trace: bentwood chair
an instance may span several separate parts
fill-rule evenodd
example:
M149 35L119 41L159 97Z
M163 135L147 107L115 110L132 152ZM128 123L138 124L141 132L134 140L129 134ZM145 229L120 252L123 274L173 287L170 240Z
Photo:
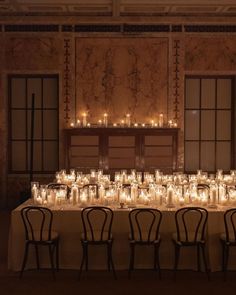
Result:
M48 189L59 190L63 188L66 188L67 196L68 199L71 190L69 186L67 184L59 183L49 183L47 186Z
M116 278L116 274L112 257L112 251L113 239L111 231L112 227L113 219L113 212L110 208L103 206L91 206L83 209L81 213L83 228L83 232L81 237L81 241L83 252L79 273L79 279L80 279L82 272L84 264L87 272L88 270L88 246L105 245L107 248L107 262L108 272L112 269L115 280Z
M178 268L179 259L180 253L180 249L183 247L196 247L197 251L197 261L198 271L200 271L201 267L200 252L202 252L202 256L205 269L208 278L209 280L209 275L205 251L205 246L206 242L205 235L206 226L208 218L208 212L205 208L197 207L183 207L185 208L178 209L175 214L176 233L173 234L172 239L175 249L174 275L174 278L176 278L176 272Z
M20 278L21 278L27 262L29 247L31 245L35 248L36 261L37 269L40 270L39 251L39 246L44 246L48 247L51 267L53 278L55 278L55 268L54 261L56 257L56 269L59 270L59 237L58 233L52 230L53 215L51 210L45 207L28 206L21 209L21 216L23 221L25 232L25 245L24 256L20 273Z
M159 232L160 227L162 218L162 214L160 210L152 208L137 208L129 211L130 234L129 239L131 256L130 254L129 275L130 278L131 273L134 269L135 253L135 249L136 245L143 246L152 246L154 250L154 261L153 266L154 270L159 270L159 276L161 279L161 272L159 260L159 249L161 242L161 238Z
M230 248L231 247L236 246L236 208L232 208L224 212L224 218L225 232L220 235L220 239L222 246L222 270L224 274L224 279L226 279L226 275L228 267L229 252Z

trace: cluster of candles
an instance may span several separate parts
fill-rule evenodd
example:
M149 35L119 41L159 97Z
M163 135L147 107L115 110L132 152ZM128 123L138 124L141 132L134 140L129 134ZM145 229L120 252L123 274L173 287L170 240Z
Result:
M236 170L232 170L230 174L223 174L223 170L218 170L216 175L206 173L199 170L196 174L188 175L181 173L175 173L172 175L165 175L157 169L154 174L147 172L138 172L133 170L129 173L125 170L115 172L114 179L112 182L110 175L104 174L102 170L91 170L89 174L85 174L71 170L68 175L65 170L56 173L56 181L57 189L44 185L39 186L39 183L33 182L31 187L34 203L47 205L59 205L67 203L83 207L91 205L104 205L118 207L122 208L142 206L151 206L173 208L186 205L206 206L210 208L217 208L218 205L227 206L236 206Z
M177 123L173 120L169 120L167 126L164 121L164 117L163 113L160 113L157 119L158 120L151 120L149 124L145 123L132 123L131 120L131 116L130 114L126 114L124 118L119 123L115 123L109 124L108 119L108 113L104 113L102 119L98 120L97 124L92 124L88 122L88 117L87 113L83 113L82 115L82 119L78 119L75 124L74 122L70 123L71 128L78 127L92 127L90 126L107 127L109 126L114 127L157 127L161 128L166 127L177 128Z

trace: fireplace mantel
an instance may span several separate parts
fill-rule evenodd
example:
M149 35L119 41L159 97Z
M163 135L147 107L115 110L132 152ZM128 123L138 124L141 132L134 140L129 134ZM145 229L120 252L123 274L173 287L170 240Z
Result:
M75 168L84 172L88 172L92 169L103 169L105 173L112 173L117 170L128 169L135 169L139 171L148 171L152 172L156 169L160 169L166 173L171 173L175 171L177 166L178 134L178 128L145 128L99 127L89 127L87 128L73 128L65 130L66 154L66 168L69 169Z

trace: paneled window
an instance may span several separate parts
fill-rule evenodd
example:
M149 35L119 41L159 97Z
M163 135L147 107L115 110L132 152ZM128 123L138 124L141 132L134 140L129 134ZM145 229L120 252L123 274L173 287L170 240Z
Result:
M211 172L221 169L228 171L232 168L234 153L232 148L233 146L232 126L234 118L233 117L233 90L233 77L212 77L208 78L204 77L186 77L185 84L185 172L194 172L198 169L200 169Z
M48 173L55 172L58 168L58 140L59 136L58 103L58 76L52 75L34 76L28 75L26 76L18 75L10 76L9 77L9 164L9 173L28 173L30 168L30 143L31 125L32 103L32 94L35 93L34 124L34 135L33 144L34 150L33 171L37 173Z

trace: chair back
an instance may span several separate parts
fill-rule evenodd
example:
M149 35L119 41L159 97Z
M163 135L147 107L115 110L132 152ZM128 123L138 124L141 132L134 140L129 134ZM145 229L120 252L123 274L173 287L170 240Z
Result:
M34 242L42 242L47 240L51 241L51 233L53 217L52 211L49 209L44 207L28 206L21 209L21 214L25 230L25 232L26 240Z
M224 216L225 231L226 237L226 242L236 242L236 208L232 208L225 211Z
M68 198L70 193L71 189L67 184L59 183L50 183L47 185L47 189L51 189L56 190L65 189L66 191L67 198Z
M162 215L161 211L157 209L151 208L138 208L131 210L129 213L129 219L131 234L131 239L136 241L145 242L150 242L158 239L160 226L161 225Z
M84 233L84 240L88 240L93 242L106 241L111 239L111 231L113 220L113 212L110 208L103 206L91 206L84 208L81 213Z
M189 243L195 243L198 241L204 241L205 239L205 231L206 225L208 218L208 212L205 208L199 207L183 207L185 208L178 209L175 214L175 220L177 232L177 240L182 242Z

